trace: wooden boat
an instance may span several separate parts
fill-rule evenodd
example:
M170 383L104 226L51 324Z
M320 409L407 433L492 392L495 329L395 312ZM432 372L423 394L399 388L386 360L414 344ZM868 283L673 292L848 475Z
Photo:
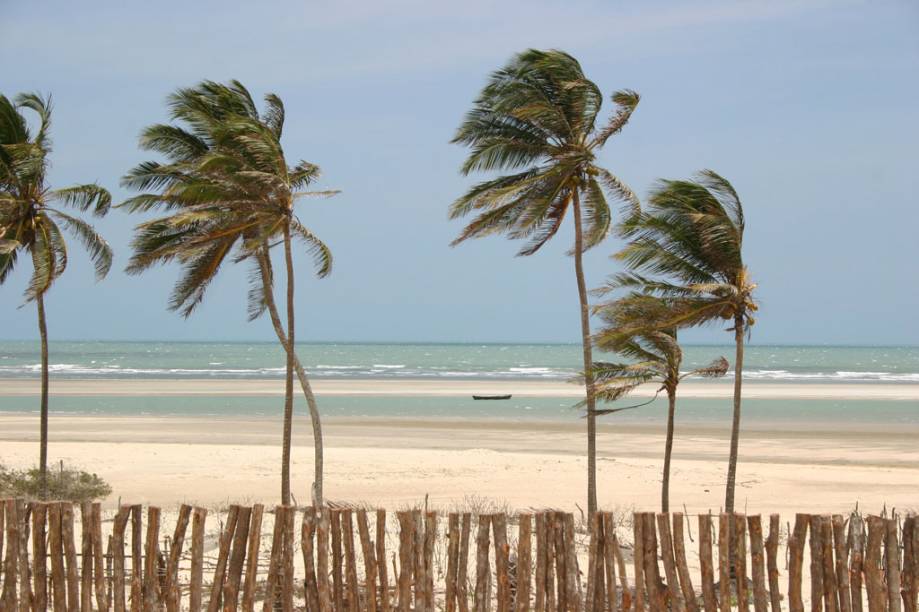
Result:
M506 400L511 399L512 395L507 393L506 395L473 395L473 400Z

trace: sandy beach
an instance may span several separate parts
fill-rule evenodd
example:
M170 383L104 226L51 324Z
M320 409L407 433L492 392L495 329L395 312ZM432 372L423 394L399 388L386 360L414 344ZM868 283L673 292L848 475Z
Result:
M520 397L580 397L584 390L577 385L558 380L454 380L390 379L318 379L311 381L316 394L334 396L376 396L467 397L475 393L513 394ZM51 388L51 395L90 396L261 396L284 395L283 379L223 379L210 380L194 379L56 379ZM765 383L744 381L744 397L750 399L840 399L919 400L919 384L855 383ZM706 382L690 380L680 386L680 398L731 398L733 390L729 381ZM40 395L40 386L38 378L4 379L0 385L0 396L19 397ZM632 392L633 397L652 397L659 387L649 383Z
M585 473L583 421L538 423L433 419L338 419L325 420L326 492L328 499L366 502L393 508L419 502L429 495L431 503L446 508L478 499L519 508L563 505L572 511L583 496ZM103 475L115 489L107 504L112 506L119 499L170 506L184 500L214 507L230 501L274 502L278 499L281 419L91 416L52 416L50 454L52 465L61 460ZM919 509L919 432L915 427L891 428L838 427L831 431L797 425L752 428L743 433L738 483L738 505L752 512L844 512L856 506L878 512L882 506ZM599 433L599 498L604 507L652 509L658 504L663 426L603 423ZM723 427L695 424L677 427L671 500L691 512L718 510L723 499L724 474L728 447L728 423ZM1 462L17 468L34 464L37 453L38 416L10 413L0 416ZM312 440L307 419L297 418L294 427L293 486L296 497L305 500L312 472Z

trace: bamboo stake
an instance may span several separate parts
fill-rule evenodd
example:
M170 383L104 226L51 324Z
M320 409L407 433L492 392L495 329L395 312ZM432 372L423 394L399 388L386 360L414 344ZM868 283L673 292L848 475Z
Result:
M635 592L634 603L634 608L636 612L644 612L645 608L645 590L644 567L644 525L640 513L633 513L633 554L634 576L634 588Z
M457 570L459 550L459 515L451 512L448 516L448 537L447 560L447 571L445 579L445 612L456 612L457 578Z
M875 516L868 516L868 534L867 545L864 563L864 569L867 591L869 612L887 612L887 593L884 587L880 569L881 561L881 547L886 534L886 525L883 518Z
M766 542L766 547L768 576L770 600L772 612L781 612L781 594L779 590L778 547L780 531L780 518L778 514L772 514L770 517L770 529L768 538Z
M759 515L747 516L750 539L750 546L753 587L753 600L755 612L767 612L768 608L764 546L761 518Z
M251 509L249 524L245 577L243 585L242 605L244 612L254 612L255 591L257 584L257 578L259 555L261 540L261 530L264 512L264 504L255 504Z
M201 607L203 574L203 556L204 534L207 509L196 507L193 511L192 526L191 563L189 597L189 611L194 612L199 612Z
M66 561L67 594L67 610L77 610L80 601L76 551L75 544L73 506L72 502L62 502L61 511L61 520L64 557ZM9 508L7 520L9 523Z
M530 608L532 541L532 518L530 514L523 513L519 515L517 554L515 608L515 612L527 612Z
M673 548L677 571L684 604L688 612L698 612L699 608L696 600L696 596L692 582L687 560L684 535L684 517L683 513L676 512L672 514Z
M232 542L241 506L231 505L228 511L227 520L224 530L220 533L218 553L208 604L207 612L218 612L221 608L226 580L226 570Z
M850 596L853 612L862 612L863 608L862 595L863 572L865 544L865 526L861 515L854 513L850 516L849 525L849 530L847 538L847 547L850 551L851 560L849 572L850 588Z
M414 561L413 551L415 522L410 511L397 512L398 521L400 525L399 566L398 586L399 590L398 597L398 607L401 612L409 612L412 608L412 580ZM341 609L336 607L336 611Z
M497 589L497 612L511 612L511 600L509 570L509 546L507 542L507 527L505 514L501 513L492 516L492 524L495 552L495 565Z
M365 572L365 603L367 612L376 612L377 608L376 601L375 585L377 584L377 561L375 555L373 543L370 537L368 520L366 511L362 509L357 511L357 521Z
M114 612L125 612L125 556L124 552L125 540L124 541L125 531L130 514L130 506L122 505L115 517L112 536L113 540L113 563L114 567L113 576L113 604Z
M47 593L47 563L46 532L47 512L48 504L41 502L33 502L31 506L32 510L32 543L33 559L32 574L34 583L33 594L33 610L44 612L48 608Z
M475 612L487 612L488 608L487 593L487 586L490 572L488 555L489 551L489 526L491 518L489 515L478 515L478 526L476 559Z
M352 514L350 510L342 510L341 515L342 537L344 545L348 598L348 609L355 612L360 608L357 579L356 560L353 532Z
M49 530L49 544L51 559L52 589L53 612L65 612L67 608L67 600L62 531L62 503L51 502L48 508ZM4 507L0 503L0 508Z
M423 547L423 560L425 581L424 582L424 608L429 612L434 612L434 562L433 557L434 545L437 534L437 519L436 512L427 511L424 518L425 524Z
M471 514L467 512L462 514L462 521L460 538L459 553L457 572L457 599L459 612L469 612L468 581L468 565L469 547L471 527Z
M670 524L671 518L669 513L662 513L657 515L657 525L660 541L661 556L666 576L670 602L670 609L676 612L684 610L686 606L679 582L676 560L674 554L674 544Z
M140 612L143 608L143 581L142 552L142 505L131 505L132 530L131 553L132 564L130 608L132 612Z
M809 521L808 514L796 514L794 529L788 542L789 556L789 585L788 589L789 607L790 612L803 612L802 581L803 556L806 534Z
M731 608L731 591L730 587L731 579L730 571L731 523L731 515L722 512L719 517L719 537L718 541L719 553L719 604L721 612L730 612Z
M886 533L885 544L886 569L888 596L888 608L890 612L901 612L901 582L900 559L898 536L898 521L895 514L892 518L885 520Z
M93 567L96 603L98 610L108 610L109 606L106 591L106 581L104 567L104 562L105 554L102 543L102 529L101 506L100 502L94 502L91 507L91 528L92 544L94 552L94 569Z
M699 526L699 549L700 565L703 599L703 605L706 612L714 612L718 609L714 584L714 575L712 553L712 518L710 514L700 514L698 518Z
M376 547L377 567L379 578L379 588L380 608L381 612L390 612L390 605L388 575L386 551L386 511L382 509L377 509L376 514Z
M317 587L319 599L319 612L332 612L332 601L329 582L329 547L330 511L326 506L319 509L319 519L317 529L317 552Z
M342 553L341 530L341 511L333 508L330 512L331 525L332 557L332 573L333 589L332 598L335 612L341 612L344 610L343 603L344 599L343 588Z
M734 530L732 534L732 541L734 549L735 565L735 574L734 579L739 611L746 612L749 608L749 595L747 586L746 555L746 521L744 515L738 514L733 515L734 523Z

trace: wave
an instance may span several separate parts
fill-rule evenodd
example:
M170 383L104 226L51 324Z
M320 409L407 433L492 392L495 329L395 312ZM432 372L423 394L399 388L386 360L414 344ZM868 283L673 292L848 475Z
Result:
M430 366L410 366L406 364L343 365L321 364L306 367L316 378L427 378L442 379L465 378L498 379L535 379L568 380L577 374L576 369L528 365L522 365L497 369L477 369L470 363L468 367ZM100 365L94 364L55 363L49 365L50 373L62 378L131 378L271 378L284 376L285 367L255 367L251 368L213 367L203 368L129 367L113 364ZM784 369L754 369L743 372L746 380L778 382L866 382L919 383L919 372L865 371L838 370L834 371L792 371ZM41 364L0 365L0 378L33 377L40 375ZM731 379L734 373L729 372L726 378ZM218 363L208 363L212 367Z

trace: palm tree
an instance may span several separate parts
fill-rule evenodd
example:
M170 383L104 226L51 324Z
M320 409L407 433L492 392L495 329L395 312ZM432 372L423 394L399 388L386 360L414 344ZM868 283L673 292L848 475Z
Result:
M135 250L126 271L136 275L157 264L178 261L184 270L172 293L169 308L189 317L203 299L207 288L225 261L250 262L249 319L254 320L267 311L278 339L286 353L285 407L282 452L282 503L290 504L290 456L293 400L293 374L296 373L307 402L313 427L315 472L312 495L314 505L322 505L323 451L320 414L308 377L297 356L294 341L294 273L291 244L295 238L305 244L315 263L317 275L324 278L331 272L332 256L327 246L299 221L294 209L298 199L331 196L336 191L303 191L320 177L319 166L303 161L289 167L280 143L285 116L282 101L274 94L265 95L265 110L260 113L249 91L237 80L225 85L206 80L194 88L178 90L168 98L173 124L156 124L145 129L139 142L142 149L161 153L168 162L144 161L124 176L123 185L143 192L121 204L132 213L158 209L167 211L167 215L139 224L132 245ZM285 330L274 299L271 248L283 245L287 285Z
M640 100L637 93L625 89L611 96L618 109L602 128L596 125L603 97L599 88L585 76L577 60L565 52L529 50L516 55L505 67L493 73L452 140L472 149L461 169L464 176L476 171L515 171L478 184L451 205L450 219L476 215L452 244L501 232L511 238L527 240L518 255L531 256L556 234L571 209L575 234L573 253L580 308L588 431L588 508L591 513L596 511L596 428L588 302L582 263L582 253L601 242L608 234L611 216L607 193L635 208L639 204L635 195L620 179L596 164L596 155L609 138L623 129Z
M741 411L742 379L745 335L753 324L757 307L753 296L755 288L742 257L744 218L742 204L733 186L725 179L711 170L704 170L694 181L678 180L662 180L651 195L646 210L635 214L622 225L620 233L631 241L615 256L627 264L631 271L616 276L614 284L671 299L673 311L666 324L673 327L687 327L730 321L736 347L732 429L724 511L733 513Z
M667 428L662 479L661 512L669 512L669 493L670 471L673 442L677 389L681 381L690 376L713 378L724 376L729 366L726 358L720 357L704 367L681 373L682 350L677 340L677 328L656 328L654 322L667 320L673 314L668 300L638 293L633 294L599 306L596 310L607 326L595 335L594 343L599 349L619 353L633 361L623 363L595 362L593 368L597 398L602 401L613 402L626 396L642 384L653 383L660 385L651 402L662 392L666 392L668 400ZM597 414L606 414L620 409L598 410Z
M63 274L68 264L68 249L62 228L82 243L94 265L97 279L105 278L112 264L112 251L106 242L89 223L60 209L62 205L99 216L105 215L111 206L111 197L108 191L93 182L54 190L47 185L47 172L51 150L49 135L52 107L50 98L30 93L17 95L14 102L0 94L0 285L10 276L20 255L30 256L32 264L32 275L25 294L26 302L36 302L41 346L40 455L39 464L40 491L43 499L47 494L48 411L49 374L48 369L48 340L44 299L55 280ZM22 113L24 109L34 112L38 119L38 130L31 129Z

